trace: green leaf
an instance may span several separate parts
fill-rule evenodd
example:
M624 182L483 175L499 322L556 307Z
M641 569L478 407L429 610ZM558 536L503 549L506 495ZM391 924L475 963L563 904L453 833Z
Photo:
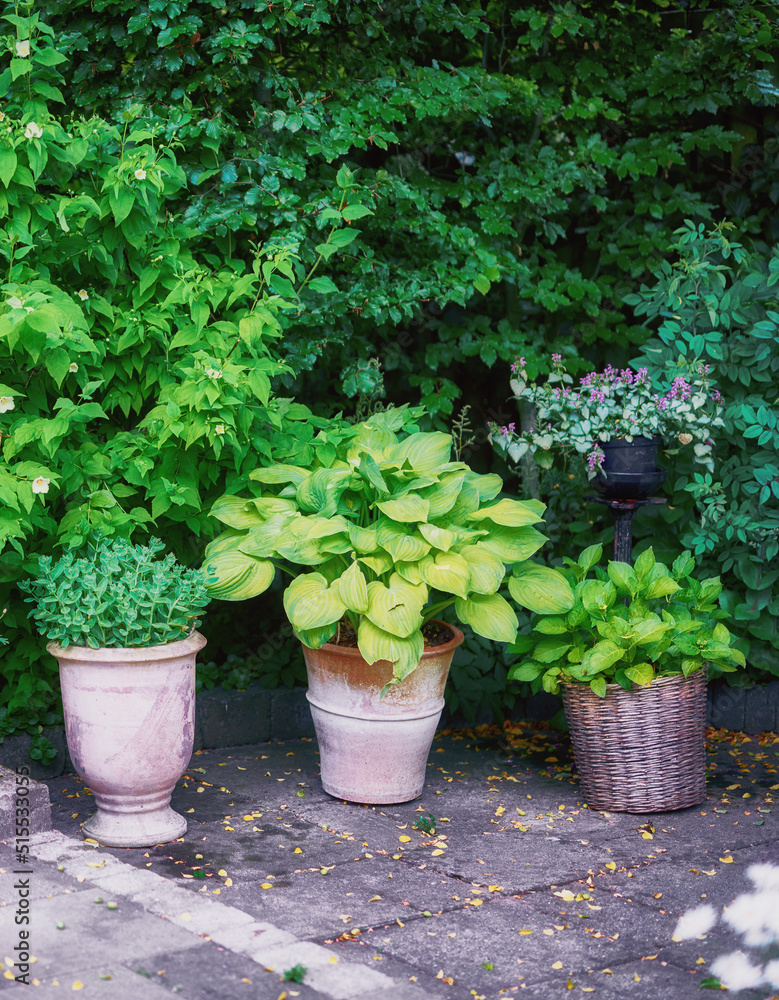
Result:
M573 643L557 637L550 637L539 641L533 653L535 659L543 663L549 663L554 662L559 659L572 648Z
M406 462L411 469L419 473L439 470L449 462L451 451L451 435L438 432L416 432L387 450L387 461L402 467Z
M541 618L534 626L534 631L544 634L562 634L570 631L569 627L565 619L557 617L551 617L547 618Z
M607 691L607 683L605 679L601 674L591 680L589 685L592 692L597 696L601 698L605 698Z
M310 470L292 465L277 464L266 467L254 469L249 475L250 479L271 484L292 483L298 485L311 474Z
M598 615L603 613L614 604L616 597L616 589L611 582L589 580L582 585L580 595L582 603L588 612Z
M238 529L250 528L260 523L262 519L255 507L249 504L246 499L227 494L217 500L212 506L210 511L211 515L230 527Z
M493 554L504 563L510 565L522 562L532 557L547 541L547 537L533 527L513 528L502 526L494 526L488 522L489 534L478 542L479 547Z
M469 564L463 556L450 552L439 552L435 556L429 555L424 558L420 564L420 570L422 577L429 586L444 593L456 595L463 599L467 597L470 587L470 571Z
M626 652L622 647L610 640L602 640L586 652L581 665L590 673L603 671L612 666L625 656Z
M378 628L397 636L408 637L422 627L422 609L428 597L427 587L423 585L415 586L393 572L389 588L377 580L368 584L368 608L366 615Z
M650 583L645 592L645 597L649 599L667 596L677 592L681 589L680 585L669 576L661 576Z
M6 187L8 187L16 171L17 163L17 156L14 150L10 148L4 147L0 149L0 179Z
M344 207L342 214L343 218L350 222L366 216L375 214L370 209L363 205L359 204L352 204Z
M302 512L315 513L328 517L335 514L339 497L347 487L352 472L347 469L330 469L318 468L297 486L296 496Z
M430 550L430 545L421 538L409 533L409 529L400 523L383 519L377 523L374 537L378 542L392 557L396 561L404 561L415 562L427 555Z
M656 674L651 663L644 662L625 669L625 675L633 682L642 686L650 686Z
M544 672L544 666L531 661L524 662L511 666L508 673L508 679L513 680L529 682L534 680Z
M634 564L634 570L638 578L642 584L646 582L655 564L655 559L653 551L650 547L639 555Z
M349 567L332 585L336 590L348 610L363 614L367 613L369 609L369 604L367 582L365 577L356 560Z
M631 623L631 628L634 634L630 644L631 648L638 645L647 645L659 641L673 627L669 623L649 619L647 620Z
M455 603L455 610L459 620L468 625L479 635L494 641L511 643L516 639L518 620L512 607L504 598L497 594L486 595L473 594L467 599L458 598Z
M210 597L225 600L245 600L264 592L275 577L275 567L271 562L255 558L244 553L235 548L209 555L210 546L206 550L203 570L215 578L215 582L209 583L207 588Z
M389 633L376 626L369 618L362 618L358 631L358 648L364 659L370 664L380 661L388 661L393 664L393 680L398 682L405 678L418 666L424 650L424 639L420 631L404 637Z
M295 630L296 637L307 647L313 649L319 649L331 639L335 637L337 630L337 626L333 624L330 624L313 629L303 629Z
M640 586L635 572L630 564L617 561L611 561L608 565L608 575L612 582L621 590L630 593L631 596L635 596Z
M509 580L508 586L512 597L517 603L531 611L541 614L561 614L571 610L575 602L575 597L568 582L560 573L553 569L532 564L525 564L515 569L514 574Z
M376 507L392 520L407 523L427 520L429 509L428 501L415 494L410 494L401 498L376 503Z
M323 575L315 572L302 574L291 581L286 590L283 599L285 611L290 622L295 630L307 630L322 627L339 621L347 608L335 587L331 588Z
M586 548L580 555L578 561L578 565L583 569L585 573L594 567L602 559L603 550L601 545L594 545Z
M308 287L314 291L321 294L325 294L337 292L338 288L330 278L325 276L314 278L308 283Z
M429 523L420 523L418 527L419 532L428 543L438 549L443 551L447 551L457 542L457 535L448 530Z
M44 356L45 367L54 380L59 388L69 371L70 358L66 350L62 348L55 348L57 349L47 351Z
M491 506L483 508L469 515L467 519L471 521L481 521L488 519L498 524L510 527L522 527L534 524L543 520L526 502L506 498Z
M467 564L470 572L470 578L469 587L471 591L481 594L492 594L498 591L505 574L505 568L503 562L486 548L477 543L476 545L466 544L462 549L460 554Z

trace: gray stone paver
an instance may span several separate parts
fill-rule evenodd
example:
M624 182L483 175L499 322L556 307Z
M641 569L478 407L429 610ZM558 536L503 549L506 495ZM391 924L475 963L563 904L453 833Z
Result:
M745 872L754 861L779 861L779 744L720 742L705 804L683 812L635 816L586 809L571 771L566 738L558 733L530 730L510 738L495 731L438 735L431 755L426 789L415 803L368 808L331 799L319 787L316 742L298 740L199 752L174 793L173 803L191 823L185 839L137 851L85 845L79 828L94 806L79 778L69 773L48 781L55 831L34 837L30 896L36 996L50 997L74 990L99 998L162 997L172 992L191 1000L309 998L399 1000L577 996L583 989L604 1000L626 996L649 1000L693 1000L713 958L734 947L738 940L721 925L705 940L671 942L677 916L705 899L719 910L750 887ZM0 990L17 990L8 962L14 937L14 854L0 843ZM309 969L303 984L283 981L280 975L298 962ZM435 835L413 828L414 821L433 813Z

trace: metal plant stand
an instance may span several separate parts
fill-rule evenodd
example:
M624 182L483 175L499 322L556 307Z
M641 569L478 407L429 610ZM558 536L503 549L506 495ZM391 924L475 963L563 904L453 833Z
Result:
M615 523L614 560L632 564L632 523L638 509L646 505L655 505L667 503L667 499L662 497L654 497L638 500L618 500L601 497L591 497L590 499L606 506L613 512Z

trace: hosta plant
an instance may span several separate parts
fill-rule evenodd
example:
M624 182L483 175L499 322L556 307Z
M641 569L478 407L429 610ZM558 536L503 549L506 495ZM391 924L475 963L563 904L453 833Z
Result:
M558 694L561 682L587 683L595 694L604 697L609 683L616 683L630 691L633 685L648 686L657 678L681 674L687 676L707 665L711 677L746 666L743 653L734 647L735 640L721 620L729 616L717 604L723 588L718 577L699 580L695 577L695 562L688 551L681 554L670 569L656 561L651 547L638 556L634 566L613 560L604 568L597 566L603 554L601 545L588 547L576 562L566 558L567 569L561 571L567 576L575 596L575 604L566 614L540 614L534 622L531 635L521 635L512 648L523 657L509 672L510 679L530 681L534 689Z
M511 386L517 401L532 404L535 424L522 432L516 432L513 424L492 428L493 443L516 462L529 452L536 453L536 461L548 467L552 462L551 454L545 463L537 453L560 447L585 455L590 478L594 477L603 463L604 453L600 445L613 438L658 437L668 446L693 444L696 460L711 466L711 429L723 423L718 414L723 396L711 384L712 366L682 358L670 364L666 373L673 376L660 386L653 383L646 368L617 370L610 365L603 371L582 376L576 388L560 354L552 354L553 368L545 384L532 384L526 375L524 357L513 364Z
M397 683L417 667L424 647L422 625L452 608L458 619L486 638L512 643L519 623L510 602L499 593L509 566L508 593L515 602L538 613L566 614L575 602L569 583L556 571L529 561L546 539L536 528L545 508L540 502L498 497L503 485L498 475L477 475L462 461L451 461L451 435L439 432L400 434L405 408L387 410L349 428L329 454L322 448L316 454L322 460L309 469L279 464L255 470L250 477L264 486L265 493L252 499L226 495L216 502L211 513L229 527L207 547L204 566L217 580L208 588L213 597L240 600L265 591L280 565L293 576L284 594L285 610L298 637L307 647L318 648L336 635L342 619L349 621L357 635L359 649L366 662L389 661L394 664L393 679Z
M36 622L39 631L62 646L74 645L95 648L135 647L159 645L186 638L200 623L199 616L211 599L206 591L206 577L202 570L187 569L177 563L172 554L156 559L165 546L159 539L152 538L147 545L133 545L122 538L108 538L97 535L80 550L71 549L55 562L49 557L40 557L38 576L19 585L29 596L26 600L35 605L30 615Z

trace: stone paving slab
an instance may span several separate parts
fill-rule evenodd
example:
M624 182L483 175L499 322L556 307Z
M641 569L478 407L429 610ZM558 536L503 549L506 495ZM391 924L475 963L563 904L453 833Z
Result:
M85 996L128 998L176 994L196 1000L242 997L252 1000L371 997L380 1000L497 1000L516 995L553 998L591 992L608 1000L625 995L647 1000L693 1000L713 958L732 949L737 939L721 924L704 940L671 942L678 914L704 900L720 908L750 888L746 872L754 861L779 861L779 830L774 805L779 786L779 743L717 734L711 737L709 797L700 807L682 812L635 816L588 809L582 800L565 735L536 728L503 734L494 730L437 736L420 799L401 805L365 807L332 799L320 789L316 741L295 740L196 753L172 800L190 823L185 839L146 849L101 848L84 844L79 829L93 808L90 792L74 774L48 781L55 832L35 838L34 896L37 996L60 996L81 981ZM0 844L0 941L11 940L13 904L13 853ZM302 984L282 981L279 975L299 961L309 969ZM18 989L4 965L0 988ZM413 827L432 814L436 832ZM65 931L56 930L55 914L65 912ZM90 948L75 946L73 927Z

